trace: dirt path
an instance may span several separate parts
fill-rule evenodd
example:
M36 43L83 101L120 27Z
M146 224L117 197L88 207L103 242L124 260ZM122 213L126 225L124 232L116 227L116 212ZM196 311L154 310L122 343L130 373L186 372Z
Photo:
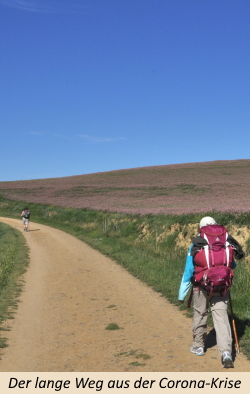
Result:
M25 284L14 320L8 322L12 329L7 333L9 346L1 351L0 371L13 372L37 371L44 372L80 371L99 372L149 371L153 372L174 371L204 371L223 372L216 346L210 347L204 357L198 357L189 353L192 320L188 319L175 307L170 304L161 296L132 276L125 270L114 262L75 238L61 231L39 224L31 223L30 232L24 234L30 249L30 265L24 277ZM235 372L250 371L250 363L243 354L238 354L235 363ZM19 220L0 218L4 222L22 230L22 226ZM113 331L104 329L111 323L115 323L123 329Z

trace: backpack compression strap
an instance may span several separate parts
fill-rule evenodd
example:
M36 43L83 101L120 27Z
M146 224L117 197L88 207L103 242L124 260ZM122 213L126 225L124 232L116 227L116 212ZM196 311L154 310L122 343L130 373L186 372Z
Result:
M207 245L204 246L204 248L207 264L208 268L210 268L209 255L209 242L207 237L205 233L204 234L204 238L207 242Z
M230 245L227 240L225 246L226 253L226 257L227 265L228 267L230 263L230 256L229 245ZM227 239L228 237L228 233L226 233L226 241Z

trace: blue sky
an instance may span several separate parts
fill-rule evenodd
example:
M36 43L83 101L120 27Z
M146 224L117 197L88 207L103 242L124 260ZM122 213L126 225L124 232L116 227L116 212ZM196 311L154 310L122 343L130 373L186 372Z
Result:
M146 166L219 160L249 159L250 101L250 0L29 0L0 0L0 23L1 83L0 110L1 154L0 181L58 177Z

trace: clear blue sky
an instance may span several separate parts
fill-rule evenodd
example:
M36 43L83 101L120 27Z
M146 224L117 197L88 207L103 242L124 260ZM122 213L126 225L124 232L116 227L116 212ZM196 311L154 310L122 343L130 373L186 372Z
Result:
M0 181L58 177L146 166L217 160L249 159L250 118L250 0L0 0L0 25L1 81L0 110L1 154Z

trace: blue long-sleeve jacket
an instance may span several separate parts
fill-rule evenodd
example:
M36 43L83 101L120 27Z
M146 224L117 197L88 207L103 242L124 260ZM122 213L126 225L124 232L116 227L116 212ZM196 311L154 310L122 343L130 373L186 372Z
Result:
M190 289L191 285L191 279L194 274L194 263L193 256L191 256L191 250L193 246L193 244L189 247L188 254L187 254L185 267L180 286L179 290L178 299L178 300L183 301Z
M194 274L194 259L192 255L191 257L191 250L193 246L193 244L189 247L188 254L187 254L185 267L182 279L179 290L178 299L178 300L183 301L188 293L192 284L191 279ZM236 263L233 261L232 269L233 267L233 270L236 266Z

